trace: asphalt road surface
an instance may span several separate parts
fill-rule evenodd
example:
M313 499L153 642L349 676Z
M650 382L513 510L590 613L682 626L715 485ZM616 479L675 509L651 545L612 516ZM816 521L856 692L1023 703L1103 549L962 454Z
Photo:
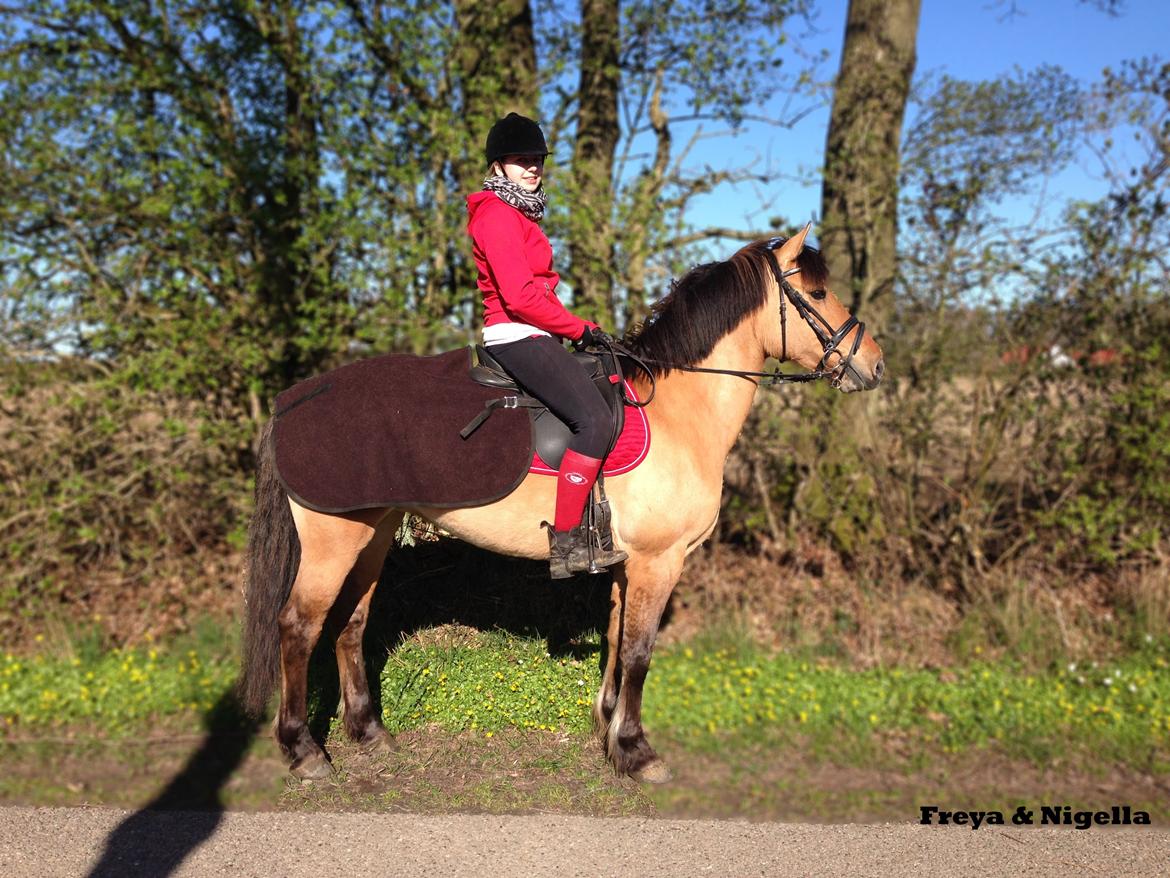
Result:
M1101 828L938 827L907 824L823 825L557 816L418 815L353 813L129 812L103 808L0 808L0 875L10 878L61 876L274 876L322 878L326 876L560 876L800 876L866 878L909 876L997 878L1001 876L1170 876L1170 830L1159 827Z

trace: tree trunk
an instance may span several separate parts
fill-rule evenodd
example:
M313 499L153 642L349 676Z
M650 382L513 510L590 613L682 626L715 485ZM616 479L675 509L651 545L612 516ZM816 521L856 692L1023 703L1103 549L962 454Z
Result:
M456 18L459 31L454 60L456 73L462 84L465 150L454 149L453 169L458 188L457 200L461 203L465 194L479 190L486 173L484 150L487 134L495 121L513 111L534 119L538 115L536 54L532 12L529 0L497 0L487 3L476 0L455 0ZM447 299L450 308L460 307L469 291L475 291L475 269L466 240L461 236L463 258L446 265ZM474 335L482 318L480 307L472 306L469 313L468 336Z
M278 360L279 379L287 385L316 371L330 352L328 345L297 344L298 337L303 336L302 309L308 302L323 302L337 293L311 262L316 243L312 226L320 211L319 191L322 163L318 133L320 110L314 84L310 46L301 32L294 4L284 2L268 7L257 7L248 25L269 46L278 61L283 93L279 164L265 184L265 203L258 216L264 251L261 266L260 299L270 331L283 345Z
M827 141L822 196L822 228L819 239L830 264L835 290L855 311L864 308L864 318L871 326L883 324L892 306L892 290L896 271L897 185L901 132L908 91L915 64L915 46L921 0L850 0L840 69L836 86Z
M469 155L458 170L458 178L464 190L478 189L484 173L483 148L488 131L495 120L513 111L532 118L537 114L536 57L532 14L529 0L497 0L488 4L477 0L456 0L456 13L459 31L459 43L456 52L457 71L463 86L463 116L469 142Z
M614 318L613 285L614 238L612 225L613 187L612 176L619 134L618 99L620 85L619 52L620 45L619 0L581 0L582 38L579 101L573 159L573 216L570 235L571 279L574 286L574 307L584 316L598 321L612 330Z
M623 280L625 289L624 325L627 329L647 316L649 296L646 279L646 266L650 253L651 233L661 221L659 200L665 183L671 155L672 140L668 117L662 105L666 68L660 67L656 73L649 109L649 119L656 138L655 162L640 174L634 185L624 225L620 231L626 264Z

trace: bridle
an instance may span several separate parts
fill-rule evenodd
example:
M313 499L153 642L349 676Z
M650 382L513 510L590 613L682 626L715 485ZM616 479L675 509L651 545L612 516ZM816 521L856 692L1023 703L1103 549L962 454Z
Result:
M815 370L808 374L817 377L829 377L831 386L838 387L847 371L852 373L859 383L865 383L852 365L853 359L860 347L865 331L865 324L852 314L837 330L807 300L802 293L794 288L786 279L790 276L801 272L798 266L782 272L775 256L774 250L784 243L785 239L776 237L769 240L765 252L767 259L781 290L779 302L782 342L781 362L787 361L787 324L786 301L790 302L820 340L823 348L823 355ZM856 326L856 336L848 354L841 354L840 345ZM835 352L841 360L831 371L827 369L828 359Z
M787 302L791 304L810 327L822 344L823 356L814 371L795 374L723 369L674 364L654 359L642 359L620 344L613 345L617 352L635 361L653 382L653 373L643 364L654 363L681 371L730 375L746 378L761 378L767 386L782 383L803 383L827 377L834 388L838 387L847 372L852 374L859 384L866 384L853 365L853 359L860 347L865 331L865 325L853 314L836 330L825 318L786 278L802 271L798 266L782 272L774 251L788 239L775 237L768 240L765 254L780 289L779 304L782 348L780 362L787 361ZM847 355L841 352L840 345L856 326L856 337ZM828 360L835 352L841 360L832 370L827 368ZM653 396L653 388L650 395L641 405L646 405Z

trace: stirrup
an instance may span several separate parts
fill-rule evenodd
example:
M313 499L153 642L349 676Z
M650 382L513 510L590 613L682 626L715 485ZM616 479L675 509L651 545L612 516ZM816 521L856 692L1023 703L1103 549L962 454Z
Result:
M585 525L579 525L567 531L556 531L553 526L546 521L541 524L548 530L550 553L550 578L555 579L564 579L578 573L596 574L604 572L609 567L627 560L628 556L624 551L613 549L605 549L590 543L589 530Z

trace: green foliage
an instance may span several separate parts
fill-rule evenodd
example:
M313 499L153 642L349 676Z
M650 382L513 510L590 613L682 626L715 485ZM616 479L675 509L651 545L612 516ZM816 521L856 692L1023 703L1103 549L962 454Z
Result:
M1028 315L1046 317L1059 328L1064 349L1081 352L1083 373L1076 380L1075 426L1054 436L1041 450L1058 483L1046 486L1055 498L1041 505L1037 523L1052 528L1067 556L1101 565L1159 559L1170 507L1170 442L1169 435L1170 369L1165 350L1170 331L1170 304L1165 291L1165 254L1170 246L1168 203L1170 141L1166 137L1170 108L1170 66L1140 63L1117 74L1107 73L1100 96L1109 111L1135 127L1134 138L1147 152L1130 174L1113 179L1113 191L1102 202L1072 206L1067 214L1075 235L1070 250L1047 259L1048 276L1078 279L1037 300ZM1068 411L1063 401L1038 400L1040 411Z
M248 509L247 485L239 476L240 460L250 451L250 426L198 405L155 392L130 389L79 360L22 367L11 363L3 371L4 391L0 398L0 523L3 569L0 573L0 620L7 622L63 604L85 605L87 596L99 585L90 576L113 577L149 588L156 607L173 597L179 605L198 595L169 595L174 583L203 573L223 549L224 532ZM122 600L130 600L144 593L122 585Z
M1062 667L1045 674L1027 674L1003 666L977 663L952 673L890 669L855 671L739 649L699 653L687 647L657 656L647 683L645 705L647 725L671 729L684 739L717 747L727 734L781 727L843 749L898 733L907 733L924 745L952 752L994 746L1014 756L1046 762L1053 754L1081 750L1131 764L1147 764L1150 758L1166 759L1170 742L1170 668L1163 653L1150 653L1108 666Z
M951 752L995 745L1011 755L1044 761L1054 753L1083 748L1120 761L1143 765L1153 754L1165 759L1170 741L1170 669L1164 649L1153 646L1129 658L1106 665L1070 665L1030 674L1013 668L977 662L951 674L893 669L857 671L764 652L740 638L731 644L697 644L656 652L645 695L646 723L653 728L669 728L684 740L716 746L726 733L744 734L760 728L788 728L825 741L865 743L899 731L912 734L924 743ZM502 635L483 635L456 647L404 645L393 654L382 675L383 718L393 730L434 723L446 729L495 732L508 727L586 731L590 707L599 679L595 663L547 656L541 643Z
M207 712L233 680L236 667L232 657L213 656L198 651L148 648L117 650L96 656L55 657L34 655L19 657L7 653L0 661L0 738L26 730L42 735L45 728L87 726L112 735L140 731L147 722L159 717Z
M858 465L864 439L845 427L865 406L864 401L835 399L836 393L828 388L803 387L790 397L790 389L758 398L746 424L744 441L734 451L725 476L723 539L751 544L768 535L774 543L790 543L799 533L814 534L846 558L856 558L874 551L886 535L880 506L876 501L874 475ZM830 424L826 429L813 432L812 424Z
M64 344L106 361L130 384L195 396L211 387L244 410L250 391L266 395L325 365L358 337L369 344L427 346L402 310L413 306L433 333L453 309L437 254L460 241L461 203L443 193L452 187L451 159L467 152L451 104L376 86L407 51L416 61L409 81L423 89L438 88L452 37L450 26L429 17L442 4L428 4L375 25L338 4L289 1L265 7L173 3L157 4L53 3L4 17L0 77L9 109L0 128L4 167L0 246L17 309L3 340L35 349ZM53 313L53 336L38 321ZM419 282L419 265L434 266ZM377 43L385 52L360 51Z
M1034 673L978 662L948 673L893 668L859 671L765 652L740 637L657 651L647 683L644 705L646 723L695 746L721 746L729 735L750 736L783 729L839 750L862 750L892 735L908 735L925 746L951 752L990 747L1043 764L1056 753L1091 752L1117 762L1143 766L1166 759L1170 745L1170 669L1164 644L1151 643L1127 658L1106 665L1072 664ZM600 679L596 662L548 655L542 641L497 633L467 636L458 643L410 641L392 652L380 678L383 718L391 732L434 725L452 732L470 730L489 736L508 728L564 731L582 736L590 731L590 707ZM0 662L0 728L7 732L83 724L118 734L162 717L207 710L231 681L233 657L178 647L115 651L74 657L5 655Z
M392 732L434 723L449 731L471 730L492 733L508 727L585 732L590 726L590 706L600 680L596 664L579 659L550 656L541 641L500 634L484 634L467 643L451 646L406 643L393 652L381 676L383 720Z

